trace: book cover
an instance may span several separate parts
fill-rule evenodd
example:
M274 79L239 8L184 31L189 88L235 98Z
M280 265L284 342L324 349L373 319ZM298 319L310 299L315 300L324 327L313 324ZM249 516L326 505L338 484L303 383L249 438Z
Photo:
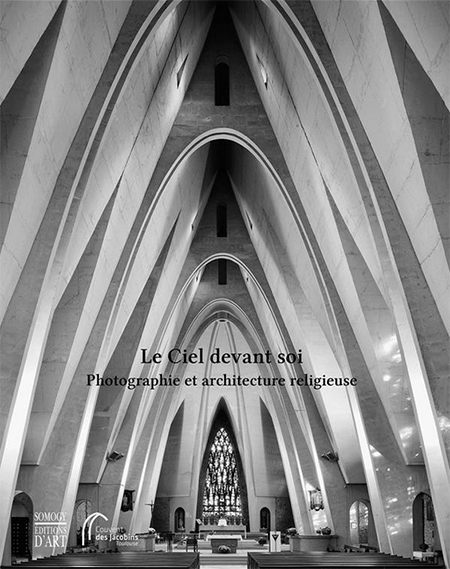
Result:
M159 550L176 553L200 546L200 556L223 551L325 551L362 550L447 562L450 554L450 483L449 298L449 5L446 1L410 0L132 0L1 0L1 16L1 462L0 555L3 565L69 553L74 556Z

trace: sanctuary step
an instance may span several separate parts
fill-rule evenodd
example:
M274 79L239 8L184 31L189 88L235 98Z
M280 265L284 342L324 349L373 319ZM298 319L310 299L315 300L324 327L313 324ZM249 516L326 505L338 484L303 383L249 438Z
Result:
M255 550L259 550L268 552L268 544L263 545L261 546L256 540L252 539L251 540L247 539L248 540L242 539L238 544L237 551L245 552L250 550L254 551ZM202 552L203 551L211 551L211 545L210 541L204 540L198 540L198 551Z
M231 554L212 554L212 555L201 557L200 568L214 566L234 566L247 567L247 555Z

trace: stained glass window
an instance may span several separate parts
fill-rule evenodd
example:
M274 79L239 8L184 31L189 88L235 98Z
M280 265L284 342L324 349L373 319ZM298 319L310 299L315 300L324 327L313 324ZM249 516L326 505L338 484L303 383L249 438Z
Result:
M234 519L242 517L241 499L239 487L239 479L236 458L232 443L225 429L220 427L215 437L210 450L206 472L204 496L203 497L203 517Z

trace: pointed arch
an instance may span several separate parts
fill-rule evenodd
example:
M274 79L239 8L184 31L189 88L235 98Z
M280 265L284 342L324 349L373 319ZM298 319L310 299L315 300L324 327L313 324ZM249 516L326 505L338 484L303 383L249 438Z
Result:
M210 432L204 453L200 471L197 507L197 517L202 518L206 516L214 519L217 524L219 517L225 517L229 523L248 524L248 501L245 474L231 419L225 399L221 398L218 404L215 416L211 424ZM210 508L204 508L205 502L204 498L209 488L213 493L217 490L214 477L218 474L222 479L222 485L223 495L211 503ZM218 462L216 474L213 471L213 464L215 458ZM228 465L220 464L220 458L230 463ZM234 497L231 496L234 490Z
M436 525L433 501L428 491L418 493L412 504L413 530L413 548L416 552L422 549L425 544L431 552L436 549L436 540L439 544L439 537Z
M239 482L239 477L237 469L235 452L227 431L225 427L220 427L215 436L212 444L210 448L206 470L202 509L202 518L211 517L228 520L242 517L242 513Z

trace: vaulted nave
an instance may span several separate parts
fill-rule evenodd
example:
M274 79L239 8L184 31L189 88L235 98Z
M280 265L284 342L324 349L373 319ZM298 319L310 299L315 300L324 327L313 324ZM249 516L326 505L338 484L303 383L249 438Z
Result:
M218 535L257 541L278 531L285 552L352 549L450 563L449 210L450 4L445 0L0 0L1 18L1 372L0 557L4 565L66 553L99 555L113 546L121 552L175 546L201 535L204 550L232 546L231 542L212 544Z

